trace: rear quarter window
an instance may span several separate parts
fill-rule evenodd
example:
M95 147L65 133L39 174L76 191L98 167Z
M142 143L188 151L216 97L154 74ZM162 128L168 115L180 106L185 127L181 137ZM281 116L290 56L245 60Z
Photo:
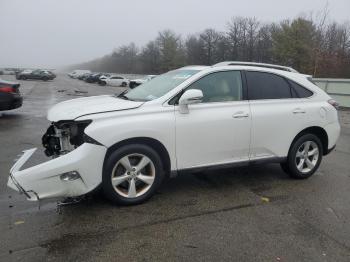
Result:
M295 81L288 80L289 83L292 89L292 91L293 97L300 98L305 98L309 97L313 95L313 92L294 82Z

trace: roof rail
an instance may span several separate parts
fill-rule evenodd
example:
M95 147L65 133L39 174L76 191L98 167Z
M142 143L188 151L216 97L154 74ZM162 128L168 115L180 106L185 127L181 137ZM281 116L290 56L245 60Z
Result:
M226 62L221 62L213 65L214 67L221 66L239 65L244 66L248 66L263 67L268 68L281 70L291 72L297 73L299 72L290 67L283 66L279 65L270 64L262 63L250 62L232 61L224 61Z

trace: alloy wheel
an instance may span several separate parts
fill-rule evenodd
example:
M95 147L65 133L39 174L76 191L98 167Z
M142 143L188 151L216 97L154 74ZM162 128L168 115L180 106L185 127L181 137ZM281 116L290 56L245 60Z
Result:
M300 172L304 174L309 172L313 170L317 164L319 157L319 149L317 144L313 141L305 141L305 142L301 144L296 153L295 162L297 168Z
M151 187L154 182L156 173L155 171L155 167L151 159L145 155L141 154L130 154L121 158L115 165L112 171L111 177L112 185L115 191L120 195L127 198L135 198L140 196L146 193Z

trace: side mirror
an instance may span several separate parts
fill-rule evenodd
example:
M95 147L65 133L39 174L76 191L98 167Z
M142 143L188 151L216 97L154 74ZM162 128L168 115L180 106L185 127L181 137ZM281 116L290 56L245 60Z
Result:
M181 97L180 97L179 101L179 105L187 105L192 104L199 103L202 101L203 95L202 91L198 89L191 89L186 91L185 91Z
M189 113L188 109L188 105L190 104L194 104L199 103L202 101L203 95L202 91L198 89L192 89L185 91L179 100L179 109L180 113L186 114Z

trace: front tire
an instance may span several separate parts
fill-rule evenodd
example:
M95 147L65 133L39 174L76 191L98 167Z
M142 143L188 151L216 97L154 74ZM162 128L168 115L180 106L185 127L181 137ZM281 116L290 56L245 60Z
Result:
M161 159L157 152L147 145L137 144L132 145L126 145L111 153L105 163L102 182L102 186L104 194L108 199L115 203L122 205L134 205L139 204L151 198L163 180L164 176L164 171Z
M281 164L282 169L293 178L300 179L304 179L308 178L315 173L319 166L321 162L323 154L323 149L322 144L320 140L316 135L312 134L305 134L298 138L292 145L289 151L287 161Z

